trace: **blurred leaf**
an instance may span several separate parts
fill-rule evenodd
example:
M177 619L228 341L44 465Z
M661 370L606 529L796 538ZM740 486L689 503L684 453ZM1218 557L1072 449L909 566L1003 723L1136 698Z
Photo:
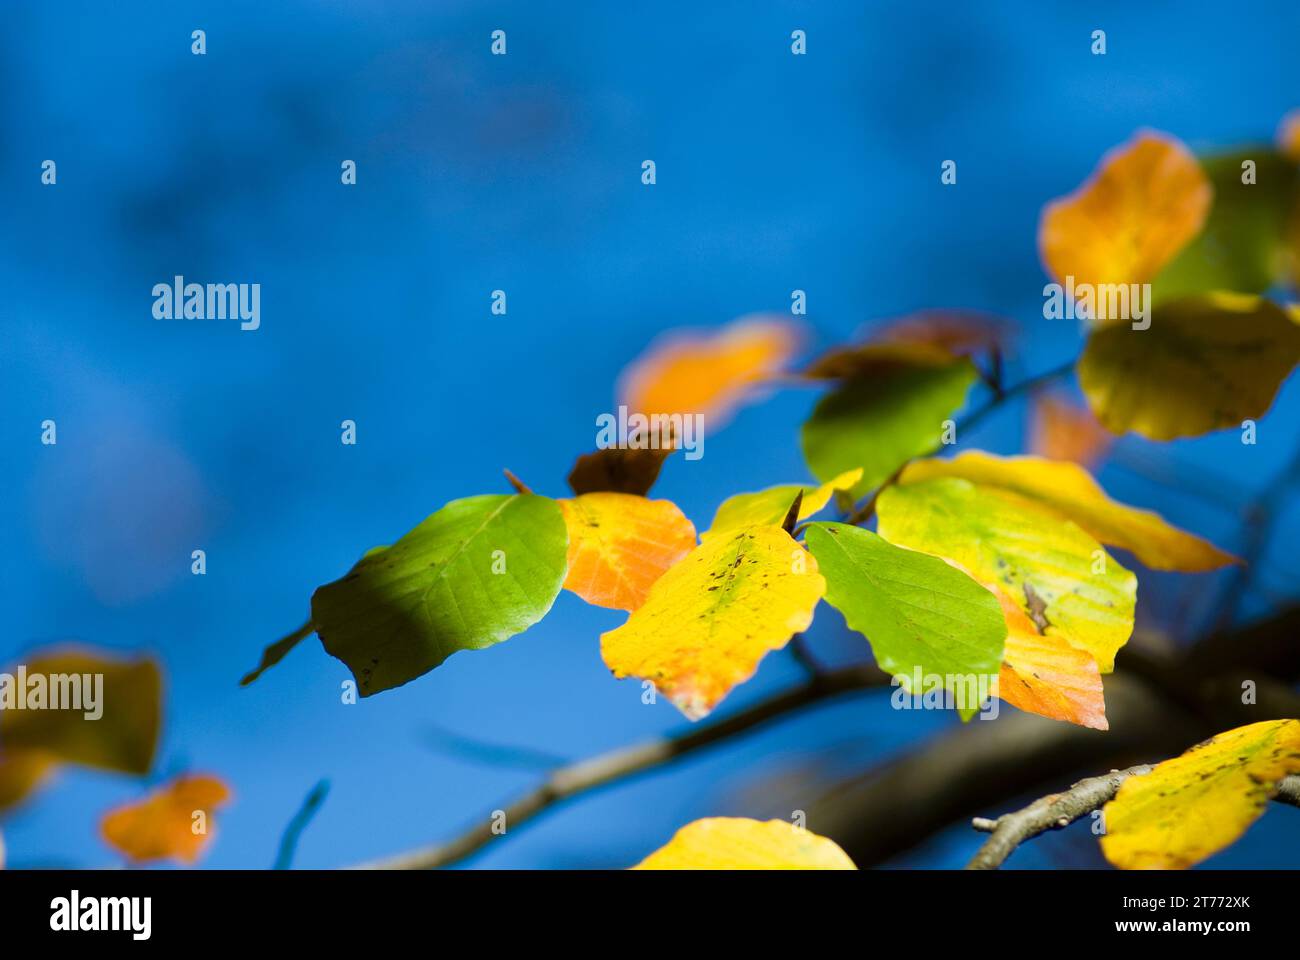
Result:
M972 363L964 358L942 366L910 365L883 372L874 377L848 380L820 400L802 431L803 452L813 475L825 482L860 466L864 474L851 492L856 499L878 486L910 458L928 453L940 446L945 420L961 407L977 374Z
M1258 297L1221 293L1172 303L1153 310L1150 329L1137 331L1124 324L1094 330L1077 365L1080 384L1099 421L1113 433L1132 431L1153 440L1169 440L1241 425L1244 419L1258 419L1267 412L1280 385L1300 359L1300 332L1295 313Z
M952 560L977 580L1006 592L1049 635L1058 635L1094 656L1102 673L1111 672L1116 651L1126 643L1134 626L1136 577L1107 554L1098 542L1073 522L1029 500L1009 492L980 486L955 476L935 478L884 489L877 504L879 534L890 542Z
M848 856L832 841L782 820L760 821L742 818L708 818L695 821L678 830L669 843L647 857L632 869L647 870L833 869L850 870L857 869Z
M1103 854L1113 865L1126 869L1185 869L1193 866L1237 840L1261 814L1276 790L1277 781L1290 774L1300 772L1300 721L1289 719L1256 723L1218 734L1176 758L1159 764L1147 775L1127 778L1114 799L1104 807L1105 834L1100 839Z
M813 558L779 526L758 526L704 543L670 569L652 586L648 600L620 627L602 635L603 660L617 678L635 676L649 680L691 720L706 716L733 687L752 677L765 653L783 647L793 634L807 628L826 586Z
M38 652L20 662L30 685L32 677L42 677L47 688L54 686L50 678L82 675L83 709L10 709L8 697L21 695L16 666L12 669L13 685L0 700L7 707L0 711L0 810L19 801L61 763L72 763L99 769L142 775L150 770L159 735L161 720L162 680L157 662L147 657L126 660L93 649L71 646ZM89 718L86 713L100 711L98 718ZM98 689L97 677L102 678L102 688ZM96 700L93 710L88 700ZM83 678L90 676L89 687Z
M966 677L995 678L1000 670L1007 627L996 599L987 589L938 557L894 546L873 533L846 524L818 522L809 526L805 539L826 581L826 600L843 614L849 627L869 639L877 664L914 694L921 695L926 689L913 689L913 671L919 671L927 684L930 677L943 677L944 687L952 692L963 720L979 711L986 688L971 689L961 681Z
M902 485L938 477L960 477L987 488L995 488L1018 494L1054 510L1103 543L1129 550L1151 569L1202 573L1236 562L1236 558L1203 539L1172 526L1154 512L1126 506L1111 499L1088 472L1076 464L1029 456L999 457L980 451L970 451L950 460L924 460L910 464L899 479Z
M1280 123L1277 134L1277 146L1280 152L1289 160L1295 163L1300 163L1300 109L1296 109L1287 114Z
M997 598L1001 605L1008 631L997 691L998 697L1023 711L1100 730L1107 730L1102 680L1095 658L1090 654L1073 646L1059 634L1043 635L1029 617L1002 591L996 590Z
M915 312L893 321L876 331L874 338L883 343L908 343L925 344L937 347L952 356L969 355L1003 348L1014 331L1013 325L1003 317L978 311L951 309L928 309Z
M758 492L737 494L724 501L719 507L708 530L701 534L701 542L706 542L718 536L746 527L760 525L781 525L796 496L802 493L801 505L797 519L801 521L816 514L826 507L834 493L851 489L861 478L862 470L858 468L843 473L820 486L780 485Z
M650 491L658 477L665 459L672 453L672 449L640 449L611 447L583 455L578 458L567 479L572 490L578 495L600 492L616 492L644 496Z
M697 541L694 527L674 503L626 494L605 492L586 494L570 500L560 500L568 532L568 572L563 586L595 605L631 611L643 605L651 587L665 571L693 549Z
M762 316L738 319L720 331L674 333L654 344L625 370L620 381L619 397L631 412L643 414L703 414L714 428L729 416L755 385L771 378L786 368L799 346L798 328L791 321L775 317Z
M401 685L428 672L456 651L483 649L519 633L543 618L557 597L566 573L567 536L563 514L555 501L531 494L475 496L450 502L388 548L370 552L342 578L318 589L312 597L312 620L327 652L343 661L352 672L363 697Z
M943 346L924 342L871 342L841 346L830 349L815 359L800 372L801 377L812 380L843 380L878 377L919 368L948 368L957 357Z
M1034 397L1030 432L1029 447L1032 453L1049 459L1071 461L1090 468L1106 456L1114 438L1098 421L1088 408L1078 405L1059 395L1051 393L1042 393Z
M183 775L139 801L116 808L105 815L101 822L101 833L105 841L134 863L170 859L193 865L215 835L215 811L229 801L230 792L225 783L217 777L204 775Z
M1266 146L1201 160L1214 188L1214 201L1203 230L1154 279L1151 298L1156 307L1190 296L1222 290L1243 293L1263 293L1282 277L1287 225L1296 203L1300 174L1293 164ZM1256 163L1256 183L1244 185L1242 163L1248 159Z
M1044 208L1039 227L1039 251L1048 273L1063 286L1071 276L1077 285L1130 284L1148 282L1200 232L1210 209L1214 191L1196 159L1179 140L1156 131L1140 131L1132 140L1107 153L1088 181L1068 196L1051 202ZM1105 321L1105 297L1098 297L1098 321Z

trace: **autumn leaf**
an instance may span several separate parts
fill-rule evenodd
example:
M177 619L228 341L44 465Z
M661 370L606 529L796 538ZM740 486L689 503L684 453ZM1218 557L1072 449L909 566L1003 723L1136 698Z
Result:
M783 647L793 634L807 628L826 586L814 559L779 526L756 526L702 544L665 573L652 587L647 601L620 627L602 635L602 659L617 678L633 676L649 680L691 720L706 716L733 687L752 677L765 653Z
M1268 411L1280 386L1300 359L1300 313L1254 296L1219 293L1158 307L1152 313L1150 330L1134 330L1126 325L1114 325L1092 332L1077 367L1080 385L1099 422L1114 433L1132 431L1153 440L1164 441L1242 425L1244 419L1258 419Z
M1058 634L1043 635L1024 611L1002 591L994 589L1005 619L1008 632L996 691L999 698L1023 711L1100 730L1108 730L1101 677L1095 658L1084 650L1076 648Z
M1057 635L1094 656L1102 673L1112 672L1115 652L1126 643L1133 630L1137 578L1106 553L1096 540L1072 521L1024 497L1008 491L980 486L958 477L939 476L884 489L877 504L879 534L892 543L939 556L955 562L976 580L1004 591L1050 635Z
M656 414L703 414L714 429L729 416L755 386L783 371L797 350L800 338L797 327L787 320L766 316L741 318L717 332L680 332L656 343L623 372L619 388L620 402L633 412L649 416Z
M946 309L929 309L918 311L888 323L875 332L875 338L882 343L914 343L935 346L954 357L1001 349L1013 331L1013 325L1003 317L974 310Z
M1089 409L1075 404L1057 394L1043 393L1034 397L1030 431L1029 448L1032 453L1049 459L1071 461L1090 468L1104 458L1113 441L1113 436L1103 428Z
M842 473L821 486L779 485L758 492L737 494L724 501L719 507L708 530L701 534L701 542L707 542L715 537L746 527L760 525L780 525L784 519L796 497L802 493L797 520L801 521L816 514L825 508L835 493L852 489L860 480L862 473L861 467Z
M1069 196L1053 201L1044 208L1039 227L1039 249L1046 271L1061 285L1073 276L1075 285L1130 284L1148 282L1199 233L1209 213L1214 191L1196 159L1177 139L1154 131L1141 131L1129 142L1109 152L1087 182ZM1104 302L1099 302L1097 321L1107 320Z
M0 681L0 810L19 802L62 763L140 775L151 769L161 722L162 679L157 663L149 657L125 659L86 647L70 646L36 652L21 662L21 685L19 666L5 669L13 684ZM81 709L16 709L20 696L29 704L39 682L47 705L57 684L61 696L78 689L81 693Z
M923 686L932 677L940 677L945 689L951 691L959 713L965 720L978 711L1000 669L1007 629L996 599L983 586L937 557L895 546L873 533L847 524L818 522L808 526L806 542L826 580L826 601L842 613L849 627L868 638L877 664L913 693L922 694L925 689L916 689L915 674L920 673Z
M1184 869L1193 866L1236 841L1260 815L1275 791L1277 782L1287 775L1300 772L1300 721L1289 719L1255 723L1222 733L1196 746L1179 757L1159 764L1147 775L1127 778L1104 811L1105 834L1101 838L1102 853L1113 865L1126 869Z
M1030 456L1000 457L973 450L949 460L930 459L909 464L899 479L902 484L919 482L935 477L960 477L984 487L1008 491L1042 504L1074 522L1100 542L1128 550L1151 569L1201 573L1236 562L1236 558L1202 539L1172 526L1154 512L1126 506L1110 499L1089 473L1077 464Z
M645 496L657 480L664 462L673 451L669 448L639 448L631 446L605 448L580 456L566 479L576 495L600 492L614 492Z
M568 572L563 586L595 605L632 611L643 605L651 587L662 574L693 549L697 541L694 526L672 502L619 493L591 493L560 502L568 532Z
M1280 151L1293 163L1300 163L1300 108L1287 114L1280 123L1277 134L1277 144Z
M857 869L846 853L834 842L782 820L760 821L742 818L707 818L692 822L678 830L669 843L647 857L633 868L640 870L793 870L817 869L850 870Z
M169 859L193 865L212 840L215 832L214 813L230 799L230 791L221 779L207 775L183 775L138 801L116 808L105 815L101 822L101 833L105 841L135 863Z
M549 498L530 494L478 496L452 501L389 547L369 551L344 577L318 589L312 597L312 621L327 652L346 663L364 697L404 684L430 671L456 651L484 649L525 630L543 618L557 597L566 574L567 532L561 508Z
M964 358L941 365L902 365L875 376L848 380L821 399L802 431L803 454L814 476L826 483L848 470L862 467L863 475L850 493L856 500L878 486L908 460L939 448L943 436L945 420L961 407L977 374L972 363Z
M918 368L946 368L952 366L956 358L946 347L926 342L886 342L871 341L864 343L835 347L818 356L799 373L802 378L810 380L841 380L862 379L887 376Z

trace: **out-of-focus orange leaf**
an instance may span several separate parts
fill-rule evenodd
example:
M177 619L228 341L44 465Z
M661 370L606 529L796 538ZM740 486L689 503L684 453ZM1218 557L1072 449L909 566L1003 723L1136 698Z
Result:
M1277 142L1279 150L1289 159L1300 164L1300 108L1287 114L1280 123L1277 134Z
M751 677L768 651L783 648L793 634L807 628L826 586L815 559L780 526L754 526L711 539L668 570L652 587L648 599L620 628L602 634L601 650L604 661L618 679L632 675L650 681L691 720L707 715L732 688Z
M1043 635L1026 613L1002 591L990 587L1001 604L1008 631L996 693L1001 699L1024 711L1100 730L1108 729L1103 694L1103 684L1096 660L1091 654L1072 645L1061 635Z
M691 823L678 830L669 843L647 857L632 869L647 870L800 870L815 869L854 870L856 866L844 851L831 840L781 820L760 821L743 818L706 818Z
M938 345L920 342L871 342L832 348L809 363L799 374L805 378L815 380L842 380L882 376L896 371L920 367L937 368L952 364L954 357L948 350Z
M650 416L656 414L703 414L713 427L729 416L755 386L783 371L799 347L799 330L791 321L771 316L743 317L717 332L678 332L654 344L622 373L619 390L620 401L632 412Z
M1006 319L996 315L972 310L944 309L927 309L912 313L888 323L876 332L875 339L883 343L902 343L927 344L938 348L953 356L962 356L1003 347L1013 331L1013 325Z
M1039 249L1046 271L1063 286L1071 276L1075 285L1124 285L1148 282L1202 230L1213 200L1213 187L1198 161L1178 139L1153 131L1141 131L1129 142L1109 152L1089 180L1071 194L1046 205L1039 225ZM1097 321L1107 321L1107 297L1096 297Z
M1053 460L1070 461L1089 468L1094 467L1107 453L1114 438L1098 421L1090 410L1056 394L1044 393L1035 396L1031 421L1029 447L1032 453Z
M214 813L228 801L231 793L223 780L211 775L183 775L137 802L118 807L105 815L101 822L101 832L104 840L134 862L171 859L192 865L214 837Z
M642 605L658 578L693 549L697 541L694 526L674 503L624 493L589 493L573 499L558 501L563 511L569 535L568 570L563 586L595 605L633 611Z

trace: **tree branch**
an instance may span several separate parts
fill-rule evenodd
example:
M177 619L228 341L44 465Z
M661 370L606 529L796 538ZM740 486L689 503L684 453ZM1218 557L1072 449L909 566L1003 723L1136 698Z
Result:
M1291 775L1281 780L1278 784L1275 800L1293 806L1300 807L1300 775Z
M576 796L668 764L701 749L762 726L768 722L798 710L850 692L889 685L889 676L874 666L858 666L821 674L792 690L777 695L713 723L691 728L680 734L652 739L643 743L601 754L554 771L536 788L503 808L506 830L515 830L550 808ZM449 842L361 865L362 869L428 869L449 865L470 856L495 838L492 819L477 824Z

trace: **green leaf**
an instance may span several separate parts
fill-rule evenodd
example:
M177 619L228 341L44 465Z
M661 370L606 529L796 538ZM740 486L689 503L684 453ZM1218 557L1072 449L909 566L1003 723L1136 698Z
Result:
M919 671L928 687L930 677L943 677L945 689L953 691L964 720L979 709L979 694L987 694L1000 671L1007 628L998 600L988 589L937 557L899 547L866 530L840 523L815 522L807 529L806 542L827 582L826 600L843 614L848 625L868 638L878 665L912 691L914 672Z
M1073 522L1016 494L984 487L959 478L938 478L884 489L877 504L879 534L890 542L954 561L978 581L1001 589L1027 613L1044 634L1064 637L1071 644L1094 655L1102 674L1112 671L1116 651L1126 643L1133 629L1137 582L1135 575L1123 567L1092 537Z
M1300 173L1294 165L1268 146L1201 159L1214 190L1214 201L1204 228L1158 275L1152 285L1152 300L1157 306L1188 296L1220 290L1242 293L1264 293L1282 277L1288 220L1296 202ZM1242 183L1242 162L1254 160L1256 183Z
M1240 426L1243 420L1261 418L1269 409L1280 385L1300 360L1300 312L1250 295L1219 293L1158 306L1152 312L1150 329L1134 330L1127 324L1116 324L1092 331L1077 368L1080 385L1099 421L1113 433L1132 431L1153 440L1162 441Z
M312 620L326 650L349 666L364 697L401 685L429 671L457 651L483 649L521 632L546 615L560 590L566 572L567 530L560 507L548 498L529 494L476 496L450 502L388 548L371 550L347 575L318 589L312 597Z
M864 474L851 493L857 499L878 486L907 460L934 451L941 443L944 421L963 405L968 391L977 374L971 360L963 358L947 365L917 364L885 369L875 376L848 380L820 400L801 432L804 456L813 474L824 483L853 468L862 467Z

